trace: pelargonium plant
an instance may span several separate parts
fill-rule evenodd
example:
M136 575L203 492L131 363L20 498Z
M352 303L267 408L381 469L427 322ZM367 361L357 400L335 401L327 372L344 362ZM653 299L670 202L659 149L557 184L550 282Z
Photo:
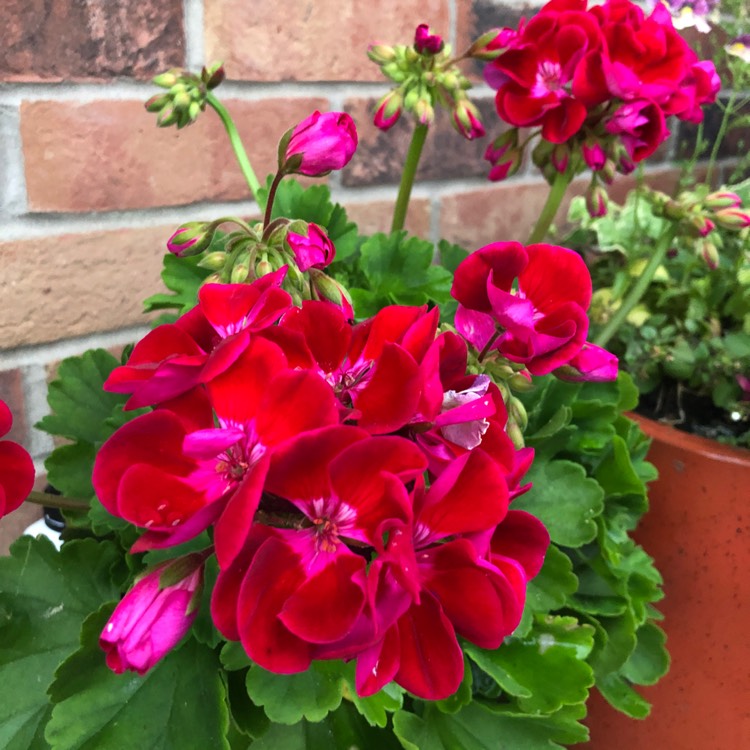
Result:
M645 158L666 135L666 115L695 120L719 87L711 66L692 55L659 7L648 17L626 0L587 9L584 0L553 0L522 28L489 30L456 57L437 31L420 23L411 45L374 45L368 53L396 87L377 104L374 123L385 130L401 115L415 119L390 234L361 235L323 185L302 186L293 175L316 177L345 168L357 146L356 125L346 113L314 113L279 137L278 170L261 185L216 90L225 76L220 64L196 74L174 69L154 79L163 90L146 104L161 126L186 127L209 108L219 114L263 218L235 216L182 224L168 240L162 278L170 292L146 300L147 311L164 311L152 331L117 358L99 349L63 362L48 394L52 412L39 427L66 440L46 461L47 479L61 495L30 492L29 456L11 442L0 443L3 513L24 499L63 508L67 522L59 552L46 539L21 538L0 565L0 674L14 689L0 709L0 732L9 747L302 748L424 748L562 747L587 740L586 702L592 688L629 716L643 718L650 706L632 686L655 683L669 666L655 603L662 597L660 573L630 535L647 507L645 483L655 475L645 456L649 441L622 412L635 406L638 393L611 353L589 336L593 283L576 251L542 241L568 182L588 168L598 181ZM443 241L438 246L403 231L411 186L436 107L447 108L461 137L480 138L484 131L460 66L465 59L485 60L501 117L541 138L534 154L554 186L528 244L498 240L472 252ZM522 152L526 143L493 143L493 171ZM658 49L670 53L653 69Z

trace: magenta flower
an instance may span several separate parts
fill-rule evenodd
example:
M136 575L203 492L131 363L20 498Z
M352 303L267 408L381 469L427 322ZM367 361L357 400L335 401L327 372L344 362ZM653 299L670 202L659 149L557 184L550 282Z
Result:
M350 161L357 147L358 137L354 122L348 114L340 112L322 113L315 111L293 129L290 139L286 147L283 167L286 171L311 176L320 176L342 168Z
M335 256L335 248L332 242L325 232L317 224L309 223L307 236L290 231L287 235L287 241L294 255L296 263L300 271L304 272L312 267L320 269L331 263Z
M421 24L416 28L414 46L416 51L422 54L434 55L439 53L444 47L444 42L441 36L432 33L430 27L426 24Z
M99 644L106 653L106 662L109 668L119 674L129 669L143 675L168 653L186 634L198 613L197 603L202 591L204 554L194 554L161 565L149 572L134 585L117 606L101 634Z
M401 115L402 111L402 99L399 93L395 90L388 93L380 100L374 116L374 125L381 130L385 131L391 128L397 122Z
M17 509L31 492L34 481L34 466L30 455L23 447L13 441L0 441L0 518ZM0 399L0 438L8 433L12 425L12 416L10 410L5 402Z
M514 242L489 244L469 255L456 270L451 294L459 303L455 321L457 330L480 351L486 347L497 350L508 359L525 364L532 374L546 374L570 361L585 343L588 329L587 311L592 292L590 275L582 259L573 250L546 244L537 244L526 247Z

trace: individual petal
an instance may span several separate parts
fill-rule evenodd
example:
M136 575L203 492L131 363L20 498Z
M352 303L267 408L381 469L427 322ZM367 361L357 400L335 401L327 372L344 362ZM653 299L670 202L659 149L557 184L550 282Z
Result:
M457 641L453 627L435 598L426 591L419 605L414 604L398 621L399 641L399 667L395 681L415 696L429 700L441 700L455 693L462 681L464 668L463 653Z
M365 559L339 546L338 551L319 573L309 578L288 598L279 614L279 618L290 631L307 642L325 644L342 639L351 631L365 604Z
M509 510L503 522L499 524L492 537L491 544L492 555L500 555L515 560L521 564L528 580L532 579L541 569L550 540L549 534L540 520L525 511L515 510Z
M17 509L28 496L33 488L35 472L33 462L29 453L23 447L12 441L0 441L0 518ZM5 406L1 400L0 405Z

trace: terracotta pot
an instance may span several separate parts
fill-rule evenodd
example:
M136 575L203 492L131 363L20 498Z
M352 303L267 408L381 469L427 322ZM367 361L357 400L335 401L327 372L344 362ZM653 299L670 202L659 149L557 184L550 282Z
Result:
M589 721L592 750L739 750L750 747L750 451L731 448L646 419L634 416L653 441L648 458L658 468L660 477L649 488L650 508L634 536L653 557L664 578L665 599L656 606L666 615L663 624L672 661L670 671L657 686L642 689L642 693L653 705L650 717L642 721L629 719L615 711L596 694L592 703Z

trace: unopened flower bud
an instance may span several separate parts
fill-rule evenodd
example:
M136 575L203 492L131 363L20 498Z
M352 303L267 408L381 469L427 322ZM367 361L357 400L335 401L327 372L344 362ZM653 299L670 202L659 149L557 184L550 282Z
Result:
M485 129L481 121L479 112L476 106L467 98L462 98L457 102L453 112L453 123L459 133L468 140L472 140L485 135Z
M330 264L335 259L335 248L332 242L323 229L314 223L309 223L306 234L299 234L289 230L286 239L294 256L295 262L300 271L304 272L311 268L322 268Z
M169 89L176 85L184 71L174 68L176 69L171 69L154 77L151 81L160 88Z
M511 440L515 448L519 450L525 447L525 444L522 431L518 424L509 420L506 426L506 433Z
M601 217L606 215L608 210L608 198L606 190L592 180L587 190L585 196L585 202L588 213L593 218Z
M691 232L695 235L701 237L706 237L709 233L715 229L715 223L710 219L704 215L695 213L689 217L689 227Z
M219 271L224 268L228 255L222 251L209 252L198 262L197 266L213 271Z
M430 125L434 122L435 114L433 104L426 98L420 98L417 102L414 108L414 112L421 125Z
M738 208L726 208L715 212L713 215L717 224L723 228L736 231L744 228L750 226L750 214Z
M523 372L518 372L513 374L508 380L509 385L514 391L522 393L530 391L534 386L527 372L525 375Z
M262 256L260 261L256 264L255 269L255 274L257 278L260 278L274 272L276 270L273 265L269 260L267 254L264 253Z
M684 206L677 202L671 199L667 199L666 201L660 203L663 216L669 219L676 221L682 220L686 215L686 210Z
M711 241L707 239L703 239L696 248L701 258L710 270L716 270L719 265L719 253L715 244Z
M170 104L171 100L168 94L156 94L147 100L145 104L145 108L148 112L155 113L161 112L164 108Z
M589 168L595 171L599 171L604 167L607 158L605 150L599 142L594 139L586 139L581 146L581 150L584 160Z
M599 177L605 184L610 185L613 183L617 172L615 163L611 159L607 159L603 167L599 172Z
M403 102L402 96L398 90L392 90L382 97L378 104L374 117L374 122L375 126L384 131L390 129L397 121L401 114L401 109Z
M550 159L552 164L557 172L564 173L567 171L570 161L570 157L571 153L570 148L567 143L560 143L555 145L551 152Z
M742 199L735 193L727 191L717 191L710 194L704 199L703 204L706 209L713 210L719 210L729 208L736 208L742 206Z
M225 80L226 75L222 62L215 62L209 66L202 69L201 75L201 79L208 90L215 89Z
M203 222L188 222L175 232L167 241L167 248L170 252L179 257L188 257L196 255L202 252L209 246L215 233L216 227L209 223Z
M512 396L511 396L507 404L509 418L518 424L522 431L526 429L528 422L528 418L526 410L522 402L518 399Z
M287 173L296 173L308 176L320 176L342 168L349 162L357 147L358 137L354 122L348 114L341 112L320 113L316 111L285 134L279 148L280 161L279 169Z
M511 40L516 34L515 30L494 28L483 34L471 44L466 54L467 57L487 61L493 60L500 56Z
M374 44L369 47L367 51L367 57L378 65L382 65L394 61L397 56L393 47L386 45Z
M441 52L444 47L444 42L441 36L432 33L430 27L426 24L420 24L417 28L415 33L414 48L419 54L432 56Z
M308 272L312 288L317 299L327 301L340 307L347 319L353 319L354 313L350 296L346 289L340 284L321 270L313 267Z

